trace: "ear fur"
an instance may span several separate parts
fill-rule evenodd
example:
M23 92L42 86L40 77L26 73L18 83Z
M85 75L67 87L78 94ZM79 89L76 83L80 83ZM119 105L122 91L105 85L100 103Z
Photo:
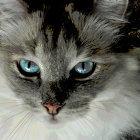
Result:
M0 21L3 21L16 18L22 16L27 13L27 10L25 5L22 0L0 0Z
M123 19L124 17L124 15L127 9L128 5L128 0L95 0L95 2L94 2L96 5L96 10L94 10L98 13L99 13L108 18L112 18L114 17L119 19Z

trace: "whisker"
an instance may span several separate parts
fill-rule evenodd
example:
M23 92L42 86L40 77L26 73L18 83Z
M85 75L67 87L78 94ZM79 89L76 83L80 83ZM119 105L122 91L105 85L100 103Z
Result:
M9 117L4 121L4 123L0 128L1 130L6 124L7 123L13 118L19 114L23 113L23 111L19 111L21 112L16 113Z
M26 113L22 119L18 122L16 126L10 133L6 138L5 140L7 140L9 137L10 139L11 140L11 138L15 136L18 131L19 131L21 127L25 125L24 123L30 118L28 117L30 113L29 111L28 113Z
M24 136L30 135L29 134L29 127L32 121L33 115L31 113L30 117L27 122L29 121L29 123L27 125L26 131L25 131L23 139L24 140L24 138L28 138Z
M95 108L105 111L105 109L100 107L96 105L92 105L93 108Z
M23 107L24 104L18 104L18 107L17 105L13 105L12 108L14 106L14 109L22 107L20 106L22 105ZM0 117L6 116L12 113L14 111L11 111L2 115L0 115Z
M11 101L8 102L6 101L5 102L3 101L3 102L0 102L0 104L7 104L8 103L8 104L15 104L15 102ZM17 102L16 103L17 103Z
M136 102L140 102L140 100L136 100L138 101L131 99L127 101L123 100L124 101L107 101L109 100L101 101L94 101L96 104L96 102L99 103L123 103L121 104L125 103L124 104L127 102L133 102L131 101Z
M6 113L2 115L0 115L0 117L5 117L11 115L13 115L13 111ZM21 110L20 114L22 112ZM17 114L18 114L18 113L17 112Z
M18 104L11 104L7 103L6 105L5 103L5 108L9 108L14 107L14 108L19 107L26 105L27 104L22 103ZM3 104L4 106L4 103ZM3 106L2 107L3 109ZM1 107L0 106L0 108L1 108Z
M83 117L85 118L81 120L83 121L79 121L79 123L78 123L80 127L81 130L82 128L82 132L87 132L87 130L90 131L92 130L92 126L91 123L92 125L91 120L90 122L87 118ZM85 124L86 124L86 125L85 126Z
M85 117L84 118L89 122L90 122L91 125L93 120L95 120L97 122L99 121L93 116L89 115ZM89 117L90 117L90 118L89 119ZM91 119L92 119L92 120L91 121Z
M17 102L21 101L17 99L5 98L1 97L0 100L4 101L8 101L7 100L11 102Z
M30 112L28 112L26 116L25 114L25 117L24 117L22 122L17 129L17 131L16 130L12 136L13 138L14 136L15 134L16 135L16 133L16 132L20 131L24 130L22 129L26 126L26 125L28 121L32 118L32 116ZM16 136L15 137L14 140L18 137L19 132L18 134L17 132L17 135L17 136ZM22 138L25 137L25 133L23 134L23 131L22 133L23 135ZM25 130L26 132L27 130L28 129Z

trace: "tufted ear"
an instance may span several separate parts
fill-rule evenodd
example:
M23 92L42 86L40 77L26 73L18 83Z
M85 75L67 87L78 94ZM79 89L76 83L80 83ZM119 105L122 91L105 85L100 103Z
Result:
M115 17L119 18L123 18L127 8L128 4L128 0L95 0L96 8L95 7L96 11L95 9L96 12L101 14L107 17L115 16Z
M27 8L25 4L22 0L0 0L0 21L3 21L16 18L24 15L27 13Z

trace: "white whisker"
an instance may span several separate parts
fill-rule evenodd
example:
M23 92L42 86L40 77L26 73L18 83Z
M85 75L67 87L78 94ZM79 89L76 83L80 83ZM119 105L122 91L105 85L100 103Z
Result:
M9 138L11 140L12 137L13 139L15 135L15 139L17 134L18 137L18 131L20 131L21 127L23 130L23 127L26 123L30 117L28 116L30 116L30 112L26 113L22 118L23 119L19 119L21 120L16 124L16 126L5 139L6 140Z
M6 124L7 123L10 121L12 120L10 119L12 119L18 115L24 112L22 111L19 112L14 114L13 114L9 117L6 119L5 119L3 123L4 123L0 128L1 130ZM9 116L9 115L10 114L6 115Z
M30 116L26 123L27 127L24 134L23 140L26 138L27 138L27 137L29 134L29 128L32 121L32 117L33 117L31 113ZM28 122L28 123L27 124L27 122Z

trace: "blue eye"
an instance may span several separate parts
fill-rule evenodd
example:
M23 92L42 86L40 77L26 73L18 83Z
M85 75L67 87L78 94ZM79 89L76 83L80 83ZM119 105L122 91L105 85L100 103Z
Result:
M89 61L85 62L81 62L79 63L72 69L71 74L74 78L85 78L91 75L94 71L96 67L96 63Z
M79 73L80 74L86 74L90 72L92 70L93 66L93 62L81 62L83 63L78 63L75 67L75 71Z
M26 60L20 60L18 63L18 68L21 73L26 76L36 76L39 72L40 71L39 66L34 63L34 62Z

